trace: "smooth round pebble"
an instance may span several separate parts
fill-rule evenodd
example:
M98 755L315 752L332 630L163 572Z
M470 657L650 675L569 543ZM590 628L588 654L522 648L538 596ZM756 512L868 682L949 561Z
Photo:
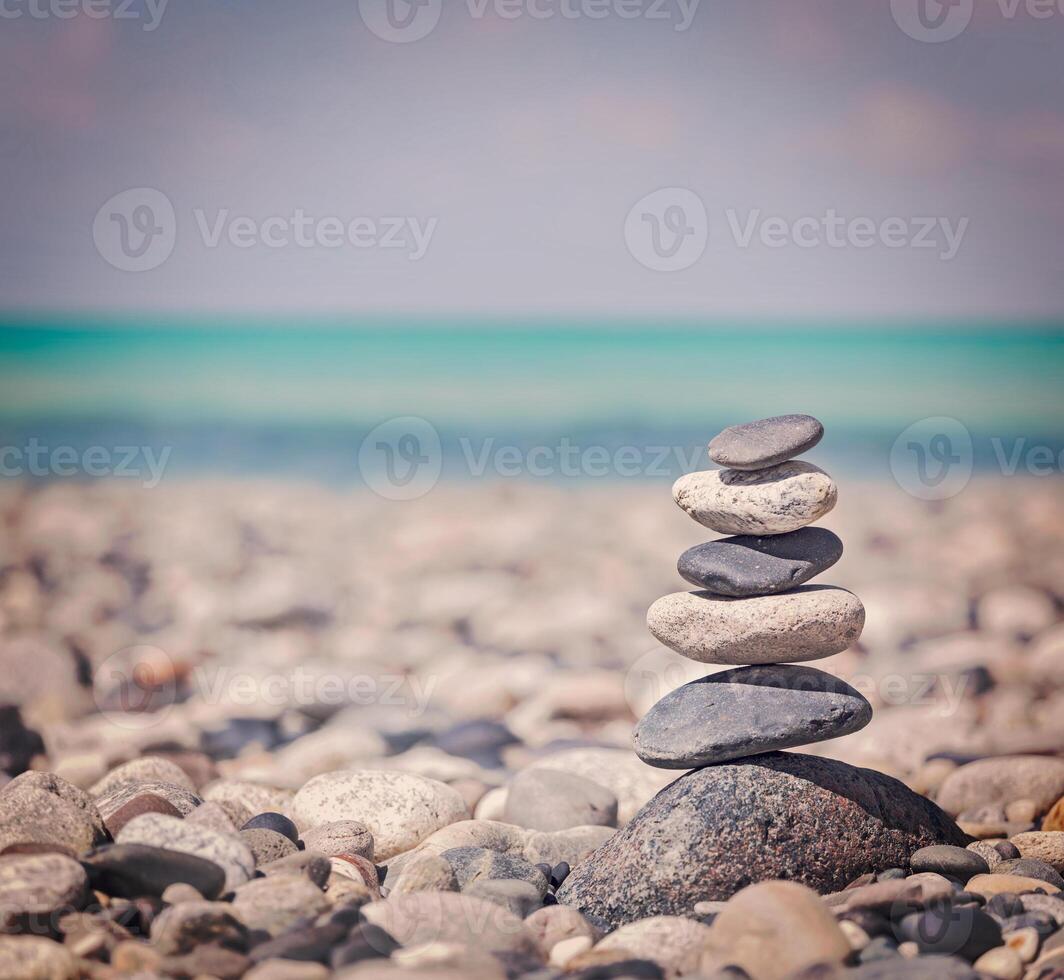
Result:
M72 980L80 974L76 958L64 945L39 936L0 936L0 975L7 980Z
M153 946L163 955L170 956L190 953L203 943L219 943L243 949L247 946L247 929L235 915L233 906L227 902L200 901L182 903L167 908L153 920L150 931Z
M743 667L714 674L677 688L659 701L638 724L633 741L636 754L648 764L669 769L686 769L835 738L860 730L872 719L872 707L861 694L833 675L808 667L783 665Z
M274 876L252 880L236 889L232 902L232 912L249 930L262 930L275 937L292 926L301 918L320 914L332 907L329 899L309 878L300 874Z
M655 638L681 655L698 662L731 665L791 663L820 659L844 651L859 638L865 621L865 608L853 593L837 587L814 585L771 596L732 599L705 592L680 592L659 598L647 611L647 625Z
M1022 858L1003 860L995 869L995 873L1024 876L1044 881L1058 889L1064 889L1064 878L1048 863L1031 858Z
M128 822L137 817L147 813L156 813L179 818L183 816L180 810L164 798L150 793L144 793L134 797L109 814L107 821L107 828L112 837L116 837Z
M807 527L790 533L770 536L733 536L695 546L684 552L678 562L677 569L681 577L701 589L729 597L744 597L771 594L798 587L835 564L843 553L843 544L835 534L825 528Z
M240 838L252 853L256 866L260 866L298 852L297 846L287 837L275 831L263 828L255 828L250 830L243 830L239 832Z
M301 837L307 849L319 852L331 857L340 854L357 854L374 861L374 842L372 834L364 824L353 820L340 820L326 823L306 830Z
M551 832L582 826L600 826L615 827L617 823L618 800L613 792L592 780L576 774L547 769L526 769L516 774L510 782L503 818L507 822L538 831Z
M1029 799L1035 803L1039 814L1045 813L1064 793L1064 759L1041 756L1024 756L1020 755L981 759L960 767L945 778L935 799L941 807L954 816L988 805L1005 805L1014 800Z
M910 859L910 869L915 872L933 872L965 882L970 878L976 875L989 873L990 869L988 863L983 857L969 849L948 845L933 845L914 852Z
M460 891L465 891L468 886L479 880L505 880L512 879L524 881L534 886L541 898L547 891L548 882L542 872L532 864L519 857L476 847L460 847L445 851L440 855L453 867Z
M0 933L27 932L46 934L55 929L60 913L83 908L89 899L88 879L84 869L77 861L58 853L6 857L0 861Z
M0 792L0 850L16 844L31 843L57 845L75 854L85 853L99 841L98 813L95 821L90 813L75 803L33 785L26 785L11 791Z
M485 900L506 909L518 918L522 920L541 906L543 897L538 888L527 881L516 879L479 878L461 890L463 894Z
M95 783L89 791L93 797L106 796L121 787L139 783L165 783L180 786L190 792L195 793L195 786L184 770L170 760L156 756L145 756L131 761L117 767Z
M816 418L801 413L767 418L728 427L710 441L707 451L711 460L721 466L742 470L757 470L782 463L815 447L823 437L824 427Z
M989 950L976 959L973 965L975 969L981 973L999 980L1020 980L1024 972L1024 962L1018 953L1006 945Z
M647 960L658 963L669 976L694 974L698 972L702 950L710 941L712 935L710 927L688 918L677 916L654 916L622 926L601 940L595 948L599 951L617 951L629 954L632 959Z
M970 962L989 950L1002 944L1001 928L993 918L981 910L957 905L940 904L923 911L904 916L898 926L899 937L917 944L922 954L956 955Z
M219 833L205 828L191 825L186 821L158 814L145 814L129 822L118 836L119 844L140 844L187 853L215 863L225 872L225 891L233 890L254 875L255 865L254 858L249 848L238 836Z
M1051 866L1060 873L1064 873L1064 832L1043 830L1022 833L1014 835L1009 842L1016 847L1020 856L1024 858L1039 860Z
M338 820L356 820L368 828L373 838L376 860L384 861L397 854L411 849L434 832L454 822L467 819L469 815L462 797L447 785L428 778L405 772L369 770L329 772L313 778L300 789L293 802L293 818L302 831Z
M363 907L362 913L366 921L392 936L401 946L408 947L434 942L447 942L495 953L528 955L540 961L542 952L534 936L521 920L497 905L470 896L444 892L417 892L392 897Z
M795 531L818 520L832 510L837 500L837 487L831 477L819 468L808 463L791 461L766 469L748 472L732 469L696 472L681 477L672 487L675 502L698 523L719 533L729 535L774 535Z
M815 892L804 886L790 881L769 881L746 887L730 898L713 922L702 967L702 973L709 973L714 966L734 963L759 980L781 980L815 964L842 964L851 954L849 941Z
M298 830L292 820L282 814L274 812L265 812L252 817L239 830L246 831L260 829L268 830L282 835L289 839L293 844L297 844L299 839Z
M109 822L113 816L134 800L149 796L163 799L172 806L183 816L187 816L204 802L195 793L177 784L158 782L136 782L121 784L106 794L96 799L96 805L105 823Z
M105 841L108 837L108 831L91 795L84 790L54 773L34 770L25 772L11 780L0 793L0 812L3 812L3 801L23 790L31 788L50 794L82 811L92 823L94 836L97 843Z
M199 855L173 849L136 843L105 846L82 860L92 887L109 895L130 898L162 896L173 885L183 883L196 889L205 899L212 900L222 893L226 880L225 872L218 864Z
M438 854L426 853L417 856L407 862L390 888L390 896L422 891L458 891L459 887L455 871L451 863ZM388 882L393 880L389 874Z
M1000 873L994 873L975 876L966 883L966 890L988 899L995 895L1003 893L1019 893L1029 891L1041 891L1048 895L1053 895L1059 891L1057 887L1039 879L1024 876Z

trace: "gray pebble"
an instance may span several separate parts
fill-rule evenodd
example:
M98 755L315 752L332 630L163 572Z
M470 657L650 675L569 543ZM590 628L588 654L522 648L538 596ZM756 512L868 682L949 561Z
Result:
M677 567L680 575L695 586L720 595L742 597L771 594L800 586L836 563L843 553L842 541L826 528L806 527L786 534L766 536L734 536L702 544L689 549L681 555Z
M251 851L254 857L256 866L260 866L290 855L297 852L298 848L291 840L281 834L274 831L262 828L239 831L239 836Z
M618 800L614 793L597 783L576 774L547 769L527 769L515 775L509 786L503 818L505 822L539 831L552 832L580 826L600 826L615 827L617 823Z
M638 724L634 737L635 751L644 762L661 768L688 769L838 737L862 729L871 719L872 707L860 693L834 676L810 667L786 666L747 666L711 675L678 688L659 701Z
M709 457L721 466L742 470L756 470L782 463L811 449L819 443L824 433L823 425L810 415L793 414L768 418L730 427L718 434L708 445Z

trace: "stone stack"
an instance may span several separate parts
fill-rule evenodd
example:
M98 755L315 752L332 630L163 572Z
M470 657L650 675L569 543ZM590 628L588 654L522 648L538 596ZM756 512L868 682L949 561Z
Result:
M871 719L872 707L861 694L834 676L796 663L818 660L843 651L858 639L864 624L864 607L853 593L835 586L805 584L839 560L844 546L828 529L808 526L832 510L838 496L834 481L822 469L794 458L814 447L824 435L821 423L807 415L787 415L732 427L719 434L709 445L709 457L725 469L688 474L672 488L677 503L701 525L730 536L693 547L681 556L677 570L700 591L674 593L657 600L647 613L648 626L658 641L694 661L735 667L681 686L657 703L642 720L635 731L635 751L647 764L668 769L692 769L833 738L862 729Z
M615 926L656 915L696 916L699 902L724 902L752 883L784 878L823 893L838 891L861 876L906 866L913 851L935 844L964 845L968 839L942 810L892 777L832 760L783 750L860 730L871 718L871 706L855 689L821 670L794 664L832 656L856 642L864 625L864 607L853 594L838 587L805 584L840 558L843 545L833 533L809 525L833 509L837 492L833 480L816 466L793 459L818 444L824 429L815 419L797 414L726 429L709 444L710 457L726 469L685 475L673 488L676 502L702 525L731 536L693 547L679 559L680 575L701 589L662 597L648 611L649 628L660 641L691 660L731 667L677 688L652 707L636 728L635 747L642 760L656 767L687 770L568 875L556 899Z

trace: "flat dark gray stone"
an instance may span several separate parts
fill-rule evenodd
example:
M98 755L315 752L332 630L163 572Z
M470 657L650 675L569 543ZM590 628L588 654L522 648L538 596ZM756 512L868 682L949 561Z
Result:
M654 705L637 726L634 737L634 750L644 762L663 769L688 769L826 740L855 732L869 723L873 708L861 694L838 678L814 668L792 665L744 666L713 674L677 688Z
M222 892L225 881L225 871L211 860L191 854L140 844L116 844L102 847L82 860L82 866L87 873L92 887L109 895L131 898L150 896L159 897L168 886L179 882L192 885L208 900L213 900Z
M824 433L823 425L810 415L795 414L769 418L730 427L724 430L709 443L709 456L715 463L732 469L751 470L769 467L791 459L809 450L819 443Z
M557 893L558 901L602 918L614 926L655 915L688 915L697 901L724 901L750 883L774 879L798 881L823 894L838 891L863 874L906 865L913 850L936 843L967 845L968 839L942 810L892 777L832 760L793 753L773 753L699 769L680 777L655 796L627 825L576 866Z
M818 527L805 527L785 534L766 536L743 535L723 538L692 547L682 554L677 565L679 574L687 581L705 590L718 594L736 598L773 594L800 586L836 563L843 553L843 542L831 531Z

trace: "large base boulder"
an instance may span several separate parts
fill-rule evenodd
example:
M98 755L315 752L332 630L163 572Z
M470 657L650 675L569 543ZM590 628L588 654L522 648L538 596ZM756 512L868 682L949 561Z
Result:
M751 883L773 879L795 880L825 894L840 889L864 872L907 866L911 852L932 844L965 845L969 839L942 810L892 777L835 761L801 754L776 752L689 772L661 791L628 824L582 862L559 889L557 900L618 925L650 916L690 914L696 901L725 900Z

